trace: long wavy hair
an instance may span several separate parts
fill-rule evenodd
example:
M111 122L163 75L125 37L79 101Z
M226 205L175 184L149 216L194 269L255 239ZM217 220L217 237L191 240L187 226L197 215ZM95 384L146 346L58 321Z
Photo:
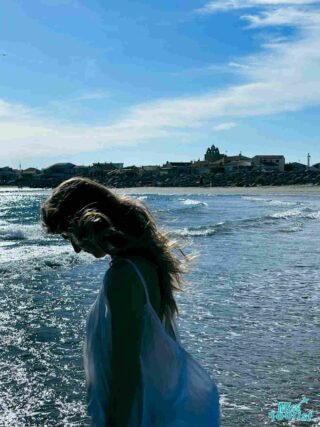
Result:
M77 239L88 237L92 238L104 249L106 253L114 257L124 257L128 255L140 255L150 260L157 267L161 297L160 314L161 318L171 319L175 314L179 314L178 308L173 295L173 291L185 292L181 284L189 285L180 275L188 273L187 264L197 258L199 254L194 254L190 256L185 255L176 240L170 240L167 232L161 232L157 229L155 221L147 206L144 202L124 196L119 196L103 185L87 178L74 177L63 182L53 190L52 194L41 206L41 223L48 233L55 234L60 234L64 232L72 232ZM176 249L183 256L182 260L172 254L172 249Z

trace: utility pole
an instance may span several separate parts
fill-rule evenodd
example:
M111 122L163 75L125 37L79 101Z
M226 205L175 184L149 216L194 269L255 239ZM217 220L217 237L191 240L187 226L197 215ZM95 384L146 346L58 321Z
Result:
M310 159L311 157L309 152L307 157L308 161L307 163L308 165L308 171L310 168Z

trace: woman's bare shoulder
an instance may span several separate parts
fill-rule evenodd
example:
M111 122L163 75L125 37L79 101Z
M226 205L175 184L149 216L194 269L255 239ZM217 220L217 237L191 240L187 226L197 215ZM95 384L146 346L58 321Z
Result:
M105 290L111 309L122 310L126 307L126 309L133 309L140 312L144 304L144 291L140 284L139 280L133 266L122 258L122 260L118 259L108 270L107 285Z

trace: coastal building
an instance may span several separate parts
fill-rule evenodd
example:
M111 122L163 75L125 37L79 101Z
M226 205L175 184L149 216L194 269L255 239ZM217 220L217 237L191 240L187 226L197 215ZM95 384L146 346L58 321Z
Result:
M172 173L173 175L177 175L181 173L191 173L192 171L191 167L190 169L191 162L168 162L167 160L166 164L164 164L160 170L162 170L165 168L169 168L171 169L169 173Z
M75 167L74 165L73 171L76 177L77 176L87 176L89 173L89 169L91 169L87 166L80 165L76 165Z
M155 171L155 172L159 171L160 167L159 165L145 165L140 168L144 171Z
M224 167L225 172L233 172L238 171L236 172L245 171L251 170L252 166L252 164L251 160L242 160L238 161L232 161L227 163Z
M242 161L246 162L250 162L250 165L252 160L252 159L248 157L244 156L240 153L239 155L233 156L227 156L223 159L225 162L225 164L233 162L242 162Z
M220 159L210 163L210 168L211 172L215 173L219 172L224 171L225 162L225 158L221 158L223 159Z
M174 169L173 167L164 167L160 168L160 172L159 170L160 175L168 175L173 173Z
M95 178L99 179L103 178L110 172L114 170L121 170L123 166L123 162L122 164L115 164L108 162L110 163L104 163L96 162L98 163L93 163L93 165L88 168L88 174L90 178ZM117 165L121 165L121 167L115 166Z
M128 176L133 175L139 175L139 168L137 166L133 165L132 166L128 166L121 169L120 173L123 175L124 174Z
M167 160L166 164L162 165L165 167L172 167L185 168L190 166L191 162L168 162Z
M2 183L6 183L17 178L18 176L18 171L15 170L7 166L5 167L0 168L0 182Z
M57 163L43 169L43 172L46 177L55 178L66 179L70 178L75 175L75 171L74 169L75 165L67 162L68 163Z
M273 170L284 171L285 159L283 155L257 155L252 158L252 165L255 169L266 170Z
M246 156L244 156L240 153L239 155L233 156L225 156L222 158L213 162L210 162L210 172L215 173L225 172L229 172L237 170L243 170L250 169L252 164L252 159Z
M190 167L193 171L200 175L206 175L210 174L211 170L211 166L212 162L205 160L202 161L198 160L199 161L195 161L191 162Z
M123 167L123 163L115 163L111 162L110 164L113 166L117 169L121 170Z
M33 167L31 167L24 170L21 170L21 177L24 178L32 178L30 179L37 177L43 173L38 169Z

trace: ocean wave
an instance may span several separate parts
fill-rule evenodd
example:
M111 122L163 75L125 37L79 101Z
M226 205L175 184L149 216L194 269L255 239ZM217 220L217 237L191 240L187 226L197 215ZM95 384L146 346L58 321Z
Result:
M320 211L315 211L311 208L305 207L303 208L297 208L290 210L280 212L276 212L267 216L270 218L277 219L287 219L296 218L315 219L319 219L320 217Z
M225 222L219 222L219 223L211 225L204 225L196 227L186 227L182 229L177 229L170 233L172 236L191 237L211 236L215 234L222 234L230 232L231 230Z
M209 205L205 202L189 199L179 199L180 202L182 202L182 208L181 206L175 207L154 209L153 211L156 213L180 213L189 212L193 210L196 210L200 208L208 206Z
M187 200L181 199L180 200L184 205L191 206L207 206L209 205L205 202L191 199L185 199Z
M276 200L267 200L266 203L273 206L294 206L302 204L299 202L291 202Z
M44 242L48 240L48 235L46 235L39 224L28 224L20 226L15 224L9 223L4 222L4 223L0 222L0 240L10 241L23 240L42 241Z
M292 219L320 219L320 211L315 212L308 208L304 208L304 210L297 210L284 212L280 212L270 215L265 215L256 217L252 217L234 220L230 220L213 224L203 225L195 227L186 227L181 229L177 229L170 233L172 236L191 237L200 237L211 236L219 234L228 234L242 230L258 228L271 225L273 228L279 219L291 220ZM281 229L278 231L289 233L298 232L303 229L303 222L298 224L294 224L290 227Z
M49 271L55 269L63 268L67 269L72 268L77 265L88 264L95 260L93 256L85 252L83 252L76 254L71 247L64 245L58 246L54 245L48 246L26 246L16 247L12 249L9 247L4 251L0 251L0 272L2 276L14 276L18 277L27 275L30 276L32 272Z
M10 241L15 240L24 240L27 238L26 236L21 229L13 230L15 229L3 229L5 230L0 230L0 240Z
M242 199L245 200L256 202L258 202L269 205L274 206L294 206L299 205L302 203L300 202L293 202L270 199L267 199L262 197L246 196L242 196Z
M302 225L295 225L297 226L290 227L286 229L281 229L278 231L285 233L292 233L302 231L303 227Z

